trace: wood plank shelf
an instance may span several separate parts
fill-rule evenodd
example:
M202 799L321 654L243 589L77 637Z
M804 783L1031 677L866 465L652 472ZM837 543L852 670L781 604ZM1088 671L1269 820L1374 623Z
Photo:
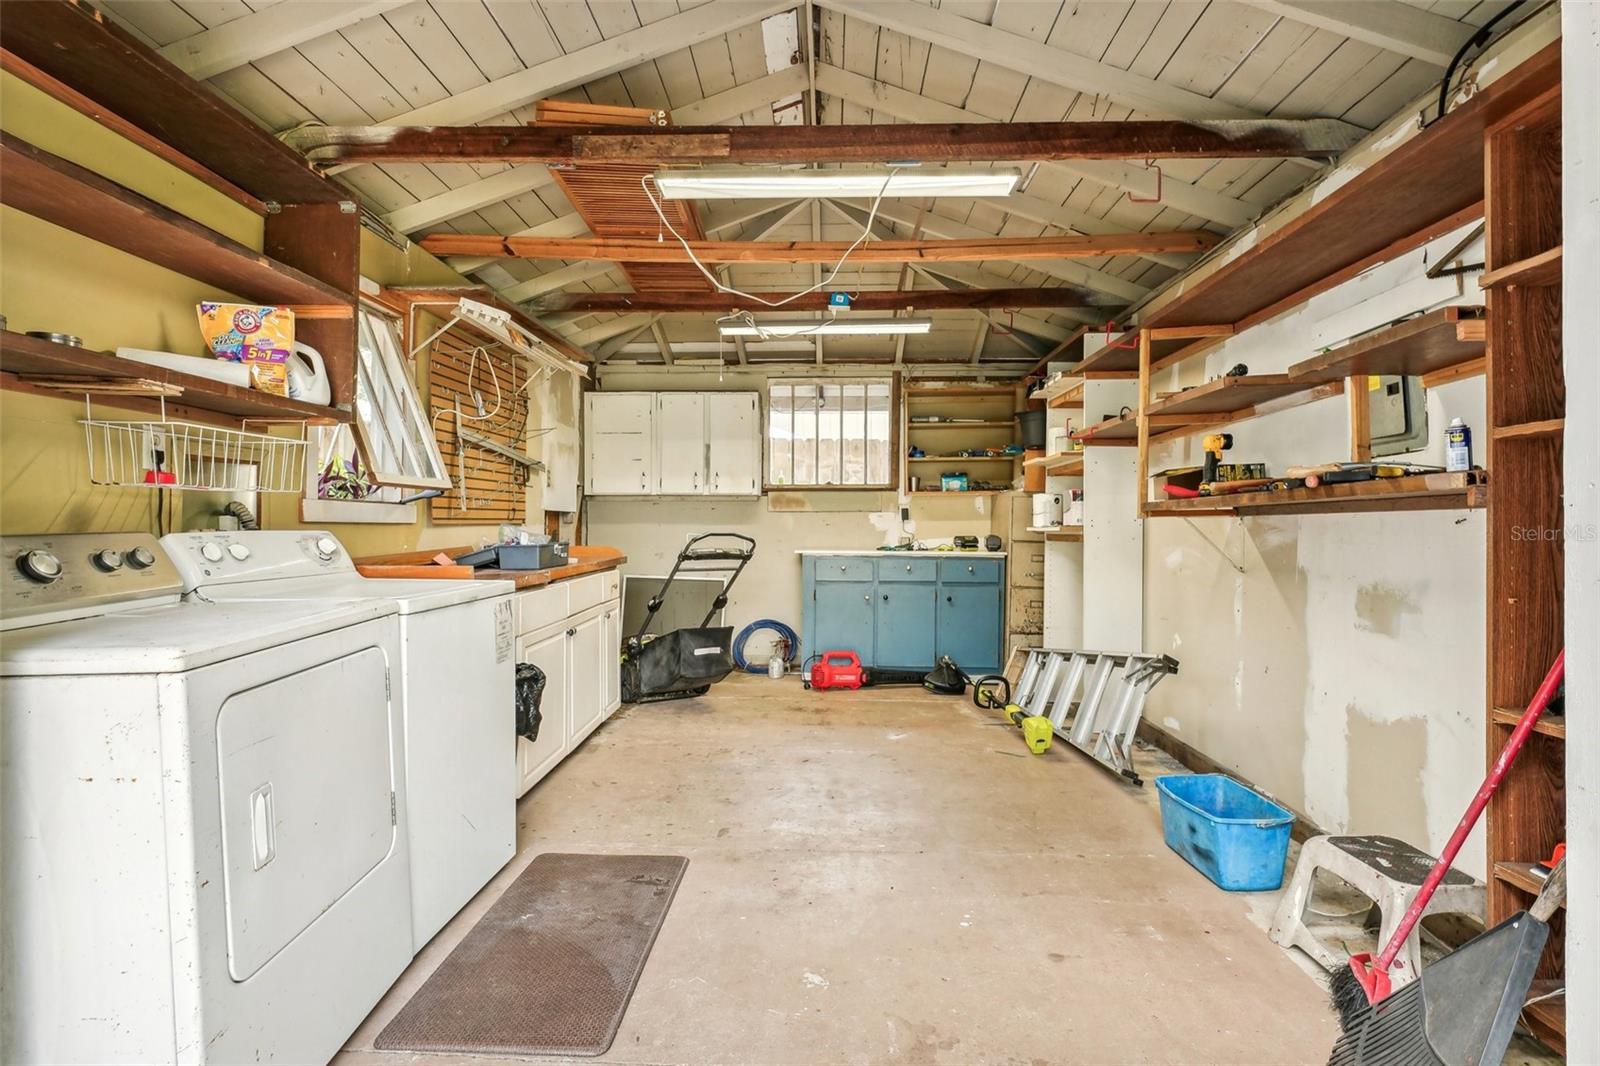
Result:
M169 404L246 419L349 422L351 415L334 407L315 405L252 389L238 387L207 378L121 358L108 353L70 346L10 331L0 332L0 370L26 383L29 377L52 379L52 391L64 391L59 383L63 379L81 379L88 393L98 381L151 381L182 390Z
M1360 375L1430 375L1480 359L1485 355L1486 325L1481 307L1453 306L1440 308L1368 334L1290 366L1287 377L1292 380L1307 383L1330 382Z
M1416 475L1336 485L1154 501L1146 506L1147 516L1188 516L1200 513L1229 513L1248 515L1361 513L1381 511L1482 508L1487 502L1487 485L1481 482L1481 474L1445 473Z
M1002 494L1004 490L993 490L978 489L974 490L950 491L928 490L912 490L907 494L914 497L956 497L997 496Z
M1533 731L1539 734L1563 740L1566 738L1566 723L1564 715L1552 715L1547 712L1536 724ZM1491 713L1491 720L1498 724L1514 728L1519 722L1524 710L1520 708L1494 708Z
M1136 414L1131 413L1126 415L1108 419L1082 429L1072 435L1073 440L1080 441L1086 445L1136 445L1138 436L1138 419Z
M1564 431L1564 418L1556 418L1496 427L1492 432L1492 436L1496 440L1536 438L1549 436L1560 437Z
M1081 409L1084 404L1084 387L1081 382L1071 390L1048 400L1047 405L1049 409Z
M1063 476L1082 476L1084 468L1084 456L1080 453L1063 457L1047 457L1049 461L1045 468L1046 477Z
M1564 995L1545 999L1541 998L1565 986L1565 980L1546 978L1533 981L1527 999L1540 1002L1527 1002L1522 1010L1536 1036L1565 1057L1566 1012Z
M1020 458L1020 455L1009 456L930 456L912 457L908 456L906 461L916 463L938 463L947 465L965 463L1011 463Z
M1536 863L1526 862L1502 862L1494 863L1493 871L1496 879L1512 885L1526 893L1536 896L1543 889L1547 875ZM1563 901L1562 908L1567 905Z
M0 188L1 203L173 271L217 287L220 295L233 295L249 301L317 308L318 317L354 317L355 297L239 243L76 164L10 136L0 135L0 166L6 177Z
M1497 269L1485 272L1479 279L1480 289L1521 286L1534 287L1560 286L1562 279L1562 267L1563 247L1559 245L1553 248Z
M967 429L971 430L1000 428L1015 429L1015 420L978 420L980 421L956 422L909 422L907 428L911 431L917 431L931 429Z
M1039 533L1043 534L1046 540L1067 542L1082 541L1084 530L1082 525L1062 525L1064 526L1045 528L1029 527L1029 532Z

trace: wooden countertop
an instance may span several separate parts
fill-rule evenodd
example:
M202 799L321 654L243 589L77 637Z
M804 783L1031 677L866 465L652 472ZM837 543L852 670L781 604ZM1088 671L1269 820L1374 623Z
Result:
M613 569L627 561L627 557L617 549L603 546L575 545L569 549L569 565L544 570L522 571L506 571L495 569L475 569L463 565L445 566L434 562L440 553L454 559L477 549L468 546L363 557L355 560L358 572L369 578L399 578L497 580L512 581L518 590L536 588L572 578Z

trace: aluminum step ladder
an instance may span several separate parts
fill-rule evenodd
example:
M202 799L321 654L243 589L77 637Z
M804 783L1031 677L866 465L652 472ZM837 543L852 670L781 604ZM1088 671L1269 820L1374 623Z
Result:
M1143 784L1132 765L1131 748L1150 690L1164 677L1178 672L1178 660L1166 655L1039 648L1017 649L1026 658L1014 689L1013 701L1028 714L1049 718L1054 734L1133 783Z

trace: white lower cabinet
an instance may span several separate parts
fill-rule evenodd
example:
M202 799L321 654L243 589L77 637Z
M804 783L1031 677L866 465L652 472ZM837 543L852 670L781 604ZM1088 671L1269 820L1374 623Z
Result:
M545 673L546 683L541 702L542 719L537 741L517 737L518 796L527 792L620 706L619 644L621 611L618 575L613 571L518 593L517 663L534 663Z

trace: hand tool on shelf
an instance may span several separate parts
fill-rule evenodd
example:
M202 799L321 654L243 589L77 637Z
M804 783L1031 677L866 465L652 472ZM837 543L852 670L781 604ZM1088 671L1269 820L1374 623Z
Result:
M1369 952L1351 956L1348 966L1339 969L1330 977L1330 997L1346 1033L1366 1017L1369 1007L1387 999L1392 991L1389 969L1447 873L1482 812L1510 770L1525 743L1533 731L1564 677L1564 649L1556 658L1451 835L1407 911L1376 959Z
M1497 1064L1503 1060L1550 933L1549 920L1566 898L1565 858L1557 863L1530 909L1517 913L1424 969L1418 978L1386 999L1368 1006L1337 1041L1330 1055L1329 1066L1433 1066L1437 1064Z
M1209 483L1217 480L1218 466L1223 452L1231 448L1233 444L1232 434L1224 432L1206 435L1201 443L1205 454L1202 477L1202 483Z

